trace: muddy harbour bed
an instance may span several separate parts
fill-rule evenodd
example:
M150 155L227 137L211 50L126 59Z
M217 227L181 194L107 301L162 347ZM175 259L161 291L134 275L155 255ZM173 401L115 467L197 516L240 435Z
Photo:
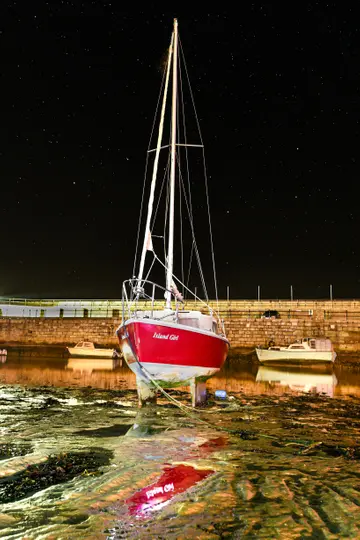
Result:
M232 538L311 538L328 539L360 537L360 444L360 370L356 365L360 358L353 354L351 363L342 359L333 367L271 367L258 365L250 353L229 359L219 374L208 381L209 398L206 406L194 412L190 407L190 395L187 388L169 391L182 405L181 409L160 395L157 405L138 409L134 375L117 360L70 359L41 352L11 350L0 365L0 538L32 540L39 539L196 538L203 539ZM226 391L226 399L217 399L214 392L220 389Z

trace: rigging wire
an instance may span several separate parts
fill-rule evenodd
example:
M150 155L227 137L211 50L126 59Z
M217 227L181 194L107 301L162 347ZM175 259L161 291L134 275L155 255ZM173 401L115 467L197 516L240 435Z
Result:
M137 233L136 240L135 254L133 266L133 271L132 275L134 276L136 271L136 264L138 255L139 241L143 211L145 192L147 174L149 159L149 154L147 151L146 159L143 186L141 200L139 217ZM164 70L162 81L159 94L155 112L154 116L149 140L148 145L148 152L150 148L152 140L161 99L166 77L166 70Z
M179 182L178 183L179 216L180 232L180 256L181 276L183 282L184 280L184 250L183 231L182 208L181 188ZM178 92L177 99L177 134L176 141L180 142L181 133L180 132L180 117L179 96ZM178 166L178 175L180 175L181 169L181 154L180 147L176 153L176 163ZM180 58L178 64L180 69ZM181 84L180 87L180 94L182 94L181 89ZM182 290L182 294L184 297L184 290Z
M209 197L208 184L206 165L204 147L203 149L203 161L205 181L205 185L207 205L208 218L210 237L211 250L214 280L215 293L218 313L219 311L219 305L218 292L216 272L215 257L214 251L212 230L211 221L209 201ZM191 86L182 45L180 39L179 41L180 49L181 51L190 93L199 135L202 146L203 144L203 140L201 132L200 125L195 105L194 97Z
M153 252L154 254L154 256L149 269L147 273L145 279L144 277L144 281L147 281L154 264L156 259L155 254L155 252Z
M198 249L196 241L193 221L190 217L190 214L189 216L189 221L191 229L193 241L192 245L194 246L194 249L197 261L200 278L204 292L207 302L209 301L204 275L202 268L199 250ZM181 171L179 175L179 176L181 184L183 188L184 197L187 208L189 213L188 201L187 198L184 183L182 178Z
M188 287L190 279L192 262L194 252L206 300L209 300L202 268L199 250L196 242L191 193L190 175L189 168L189 158L187 146L187 129L185 117L185 107L183 87L184 83L181 68L181 62L179 61L179 72L181 101L182 127L179 121L180 107L177 107L178 123L178 127L177 137L179 141L181 126L183 130L186 161L186 170L187 190L180 168L180 153L177 149L175 159L178 166L179 175L179 206L180 218L182 218L181 193L182 190L189 218L193 239L189 259L189 266L187 278L187 283L185 286L184 263L184 253L183 230L182 219L180 219L181 268L181 279L176 277L177 281L187 290L193 294ZM205 182L205 191L206 195L211 254L214 278L215 292L218 313L219 311L218 292L217 284L214 249L209 203L209 193L204 148L202 153ZM198 116L196 111L194 97L190 82L182 45L179 39L179 55L184 63L185 71L200 140L203 147L203 143ZM141 208L136 245L136 250L133 273L135 275L135 267L138 250L139 238L143 208L146 179L146 174L148 166L148 157L147 155L145 173L145 178L141 201ZM164 254L166 263L165 270L168 264L166 249L166 232L168 220L169 194L169 185L167 187L165 221L164 226ZM165 71L164 73L162 83L152 127L148 148L150 148L162 93L165 80ZM166 167L155 213L152 221L153 227L159 210L161 196L163 191L166 175L169 176L169 159ZM147 278L154 263L153 259L150 269L147 273ZM179 100L179 94L176 99Z
M133 270L132 275L135 276L136 268L136 264L138 255L139 241L141 225L141 220L143 212L144 201L145 193L146 180L148 167L149 158L149 154L147 154L146 157L143 186L141 198L140 208L140 212L139 216L137 234L136 238L135 257L134 255ZM154 124L153 127L154 129Z
M170 200L170 168L171 162L170 151L169 154L169 166L167 172L166 194L165 205L165 215L163 231L164 245L163 244L164 254L164 258L166 262L165 269L165 279L166 281L166 276L168 264L167 257L167 238L166 233L168 217ZM170 142L171 137L169 134L169 144Z
M173 278L183 287L197 300L198 300L207 307L210 311L212 314L212 309L204 300L199 297L190 289L183 283L181 281L175 274L173 274ZM166 269L166 264L163 263L156 254L154 251L154 253L157 261ZM220 316L219 319L220 321Z
M160 202L162 195L165 183L166 183L166 178L168 174L170 165L170 156L169 154L167 164L164 170L164 173L160 190L156 207L154 212L153 213L153 217L152 219L151 230L154 230L156 218L159 210Z
M186 122L185 109L183 85L183 80L181 66L181 62L179 62L179 76L181 93L182 123L183 123L184 141L185 145L187 144L187 129ZM189 216L192 221L193 219L192 204L192 200L190 180L190 173L189 162L188 149L186 145L185 150L186 172L188 189L189 199ZM193 243L192 243L190 252L189 261L187 281L187 285L189 286L193 254ZM183 58L183 53L180 42L180 50L179 54L182 54Z

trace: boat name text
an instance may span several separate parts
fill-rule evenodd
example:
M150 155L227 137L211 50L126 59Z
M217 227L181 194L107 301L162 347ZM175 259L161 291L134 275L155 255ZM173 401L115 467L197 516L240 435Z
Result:
M163 334L155 332L153 335L153 338L156 339L161 339L175 341L179 339L179 335L171 334Z

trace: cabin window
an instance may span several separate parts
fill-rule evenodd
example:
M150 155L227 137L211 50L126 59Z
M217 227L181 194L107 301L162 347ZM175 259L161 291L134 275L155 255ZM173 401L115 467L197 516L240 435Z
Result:
M180 324L188 326L195 328L199 328L199 320L196 318L180 318L179 321Z
M303 351L304 347L301 345L293 345L289 348L292 349L298 349L296 350L302 349Z
M312 349L316 349L316 345L315 340L311 340L310 342L310 346Z
M219 333L218 332L218 329L217 322L213 321L212 325L212 329L215 334Z

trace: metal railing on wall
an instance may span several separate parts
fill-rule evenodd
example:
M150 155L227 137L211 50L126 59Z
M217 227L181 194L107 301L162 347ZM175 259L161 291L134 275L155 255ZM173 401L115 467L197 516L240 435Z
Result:
M120 302L113 302L97 304L95 302L89 303L79 303L67 306L63 301L61 305L18 304L14 303L5 304L0 302L0 317L5 318L113 318L120 319L122 314ZM313 319L328 321L349 321L360 323L360 310L334 310L290 309L278 310L275 314L271 313L267 313L262 310L256 309L242 309L234 308L231 304L226 308L223 304L220 314L221 318L228 320L256 320L273 321L296 320L309 321ZM159 302L155 309L162 309L162 302ZM142 307L146 309L147 305L145 302ZM189 309L194 309L194 306L189 306Z

